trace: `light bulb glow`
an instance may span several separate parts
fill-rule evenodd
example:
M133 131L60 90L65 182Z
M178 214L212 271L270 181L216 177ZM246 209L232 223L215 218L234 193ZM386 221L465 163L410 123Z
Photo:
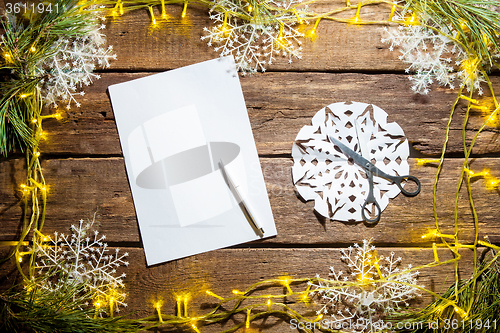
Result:
M428 164L440 163L442 161L439 159L423 159L419 158L415 160L417 161L416 162L417 166L422 166Z
M164 0L161 0L162 11L162 15L161 13L163 19L166 19L167 17L166 11L165 4Z
M285 277L280 277L280 279L282 283L286 288L289 294L293 294L293 292L290 287L290 280L291 278L287 276L283 276Z
M479 104L479 101L475 99L473 99L463 95L460 95L460 98L468 101L474 104Z
M412 15L405 20L405 25L407 26L411 25L415 25L419 23L418 21L419 21L416 13L414 12Z
M198 329L194 323L192 325L191 323L191 328L197 333L201 333Z
M250 326L250 322L251 310L249 309L247 309L247 313L245 327L248 329Z
M358 281L364 284L372 282L372 279L371 274L370 274L367 272L364 273L359 275L358 277Z
M466 312L462 309L457 306L454 306L454 309L456 313L460 315L461 318L466 318L467 316Z
M161 300L157 300L159 301L155 302L154 307L156 309L160 323L163 323L163 321L161 313L161 308L163 304L163 301Z
M188 315L188 298L189 297L185 296L183 301L184 315L186 318Z
M292 10L296 17L299 24L304 24L304 22L300 16L299 15L296 9L294 7Z
M156 21L155 16L153 12L152 6L149 6L148 8L151 18L152 25L156 25Z
M480 172L474 172L471 170L467 168L464 168L464 170L466 173L470 178L477 177L482 177L486 178L490 177L490 170L485 168Z
M494 178L496 177L491 177L486 183L486 188L490 190L496 190L500 184L500 179Z
M305 31L304 37L311 39L313 41L315 41L318 37L316 33L316 31L320 21L321 21L321 18L318 18L315 23L315 24L312 29L306 32Z
M185 2L184 5L183 10L181 16L183 18L185 18L186 17L188 2Z
M469 32L470 30L467 25L467 22L465 20L461 19L460 20L460 28L461 28L463 32Z
M212 292L208 290L206 292L207 294L220 300L224 300L224 298L215 294Z
M176 302L177 308L177 315L178 317L182 317L182 310L181 306L182 298L181 296L177 296Z
M360 16L360 12L362 5L362 1L359 1L358 4L357 10L355 15L352 19L350 23L352 23L356 24L360 22L361 21Z
M374 265L377 271L377 273L381 279L384 278L384 277L380 269L380 267L378 263L378 260L374 262Z
M460 69L464 71L467 75L466 79L470 82L474 80L476 78L478 71L478 66L480 65L480 61L479 58L469 58L464 60L463 60L460 66Z
M439 236L439 232L437 230L433 230L429 232L428 233L421 236L422 239L434 237L438 237Z
M312 322L317 322L321 320L324 316L323 314L319 314L315 320Z
M12 57L9 53L5 52L3 55L4 58L7 63L11 63L12 61Z
M398 5L394 4L391 9L391 11L388 21L392 21L393 18L396 10L397 6Z
M281 24L280 29L278 36L275 41L275 45L277 49L284 49L287 47L288 43L287 39L285 38L283 38L283 24Z

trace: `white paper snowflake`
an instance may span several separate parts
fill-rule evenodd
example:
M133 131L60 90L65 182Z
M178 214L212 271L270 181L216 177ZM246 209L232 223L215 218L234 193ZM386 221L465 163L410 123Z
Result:
M108 249L104 235L100 236L97 231L90 231L94 222L85 223L81 219L78 226L71 225L72 235L55 233L53 238L48 236L39 243L35 243L35 250L36 255L35 268L39 274L46 273L55 269L59 270L72 281L81 284L85 284L87 289L93 296L94 301L108 308L111 302L113 311L119 311L120 306L126 306L123 277L127 274L117 275L117 267L129 265L125 259L129 253L121 254L118 248L113 251ZM44 280L42 287L52 291L57 290L65 280L52 281Z
M360 143L364 142L367 147L367 156L363 156L381 170L390 175L407 175L409 171L409 147L403 131L396 122L388 123L386 112L374 105L356 102L349 103L334 103L318 111L312 119L312 125L303 127L299 132L292 147L292 155L294 162L292 169L292 178L298 192L303 199L315 201L315 210L324 217L340 221L363 221L361 210L369 191L369 183L364 169L350 161L345 154L335 149L328 136L334 137L356 152L362 154ZM400 194L400 189L390 181L374 175L374 195L382 211L387 207L389 200ZM369 212L371 205L366 205Z
M300 38L304 35L293 27L297 18L292 11L270 11L275 17L262 13L257 19L246 21L236 17L229 17L227 12L249 12L249 2L242 0L221 0L211 10L211 19L217 24L213 29L203 28L207 35L201 37L202 40L208 40L208 45L213 47L221 56L233 55L235 59L237 70L247 72L265 71L267 65L271 65L277 56L288 57L290 64L294 57L300 59L302 48ZM282 1L276 0L261 2L271 8L289 9L303 1L289 0ZM230 9L223 12L218 8L225 8Z
M53 49L57 51L51 56L43 60L37 65L39 69L38 76L43 77L41 92L46 102L56 108L59 101L63 101L69 110L74 103L78 108L81 104L76 100L75 96L84 95L84 91L78 91L84 86L90 85L95 80L101 78L99 74L94 73L95 68L106 68L110 66L109 61L117 57L112 52L112 47L104 47L106 42L105 35L100 32L106 27L103 23L104 17L98 15L94 8L88 8L93 14L93 18L87 21L88 27L88 31L85 35L72 39L61 38L53 44Z
M409 305L408 301L420 295L416 286L418 271L411 271L411 265L402 270L398 268L401 262L401 257L395 257L394 251L388 257L378 256L375 246L371 245L371 241L364 240L362 245L355 244L347 249L341 249L341 258L347 265L347 271L336 270L330 266L329 280L316 283L310 283L315 290L313 294L319 298L323 305L317 314L331 314L328 326L334 328L340 328L351 327L350 332L373 332L385 327L383 320L385 316Z
M412 90L417 93L426 94L430 91L430 85L434 83L453 89L466 81L466 88L470 91L476 91L482 96L481 83L485 80L478 67L470 63L469 56L459 44L446 36L455 29L450 27L438 25L423 17L422 21L427 22L427 25L418 25L400 26L396 28L384 28L385 34L381 41L390 44L389 50L399 49L401 53L399 59L410 65L406 69L407 73L414 73L409 77L412 82ZM403 13L396 13L394 20L404 22ZM452 38L457 36L456 30Z

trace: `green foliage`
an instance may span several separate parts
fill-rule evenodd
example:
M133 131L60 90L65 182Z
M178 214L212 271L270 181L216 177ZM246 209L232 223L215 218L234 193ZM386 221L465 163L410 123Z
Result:
M0 332L43 332L70 333L101 332L135 332L140 330L142 326L140 322L122 317L102 318L96 315L96 309L87 305L92 302L92 295L86 292L85 283L77 283L67 277L59 277L63 283L59 283L57 289L41 288L43 280L52 278L55 274L45 274L39 279L23 283L21 291L0 295Z
M0 71L4 72L9 77L0 84L0 154L5 156L17 147L23 150L30 148L37 144L35 136L35 125L31 123L31 120L40 116L42 105L39 83L46 78L38 66L58 51L57 42L61 37L72 38L83 35L89 29L86 20L92 11L82 11L76 0L54 0L60 10L31 15L26 17L9 15L2 17L0 21L5 32L0 44L2 61L0 63Z
M457 332L457 327L453 325L456 324L462 333L494 333L499 331L500 327L500 264L497 259L499 255L497 254L487 260L483 260L478 267L478 273L469 279L458 281L458 284L454 284L445 291L441 296L419 312L403 315L402 314L389 319L397 322L401 322L409 327L415 327L416 329L407 331L414 333L438 333ZM466 311L466 316L462 318L455 310L449 301L455 301L455 304ZM437 323L440 327L431 327L428 323ZM420 328L419 323L423 323Z
M425 19L429 19L434 23L441 26L446 26L453 29L449 31L449 36L454 36L459 43L462 43L471 58L478 58L488 62L491 67L495 62L491 54L500 52L499 35L500 29L500 21L499 2L490 0L444 0L440 1L430 0L406 0L406 5L405 9L410 9L418 13Z

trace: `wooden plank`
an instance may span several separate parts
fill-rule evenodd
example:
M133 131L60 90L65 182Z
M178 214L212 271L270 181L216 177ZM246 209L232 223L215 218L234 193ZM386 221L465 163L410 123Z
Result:
M410 83L405 75L381 75L314 73L265 73L241 78L241 82L258 151L260 155L283 154L290 155L292 143L300 129L311 122L311 117L321 108L334 102L355 101L376 104L388 113L388 121L395 121L401 125L414 148L427 155L440 155L451 106L456 96L456 91L436 88L427 96L414 95L410 90ZM106 90L109 85L122 82L152 74L153 73L106 73L93 85L85 88L86 95L80 98L83 107L69 109L65 119L59 122L51 118L43 123L47 138L41 148L42 153L55 154L100 155L120 155L121 151L112 109ZM498 127L488 126L478 138L474 154L495 154L500 152L500 143L497 139L500 132ZM448 153L455 156L463 151L462 136L462 129L465 112L464 108L458 108L451 126ZM467 136L469 141L485 120L485 115L474 111L470 118ZM500 78L493 77L494 87L500 87Z
M109 44L113 45L118 59L112 63L111 68L117 70L165 70L179 67L218 57L218 53L204 41L199 38L206 34L203 30L204 26L210 28L214 26L209 18L208 8L189 5L186 18L181 19L182 6L178 5L167 6L168 20L160 20L161 6L155 6L154 11L158 24L153 27L147 9L138 10L110 20L105 31ZM383 26L357 26L323 20L317 30L318 39L314 42L305 39L303 43L303 54L301 60L295 59L290 65L287 58L278 57L267 70L273 71L372 71L376 70L393 71L402 71L406 66L398 59L399 53L388 51L389 45L381 42ZM366 20L388 19L391 7L388 5L364 7L361 15ZM345 6L345 1L335 0L333 1L319 1L315 8L318 13ZM345 13L344 18L354 17L355 6L352 11ZM306 30L312 29L313 22Z
M313 209L313 202L304 203L298 198L291 180L291 158L262 158L261 163L278 231L277 237L249 245L254 247L308 244L344 244L359 241L360 237L372 238L376 244L418 245L429 241L420 237L434 227L432 207L432 189L436 168L431 166L415 167L415 160L410 160L411 172L422 181L422 192L412 199L401 195L392 200L382 215L381 221L373 228L360 223L344 223L326 220L315 215ZM140 242L139 233L133 204L122 158L111 158L55 159L43 162L44 174L49 186L47 219L44 228L45 232L60 231L79 220L91 217L98 207L102 232L106 234L110 242ZM1 240L16 240L21 217L21 209L17 190L24 181L23 160L11 160L0 163L0 174L4 175L0 180L0 218L2 222ZM453 233L453 200L462 163L461 159L448 159L442 172L438 195L438 214L443 232ZM500 213L500 198L497 192L485 190L483 179L477 179L472 185L474 202L476 206L480 222L480 236L500 236L497 226L497 218ZM466 189L460 191L458 221L461 239L471 241L474 234L472 215L469 208ZM494 176L500 177L496 168L499 158L482 158L473 161L471 168L476 172L489 167Z
M318 274L324 278L328 278L329 266L347 273L348 267L341 259L341 249L232 249L218 250L159 265L146 268L143 250L136 248L121 248L120 252L128 252L130 265L126 268L119 268L117 274L126 273L125 283L127 294L127 307L122 309L121 314L135 312L133 316L138 318L156 314L153 305L157 299L163 299L162 314L175 316L177 296L189 296L188 314L195 316L209 312L218 300L206 294L206 289L224 297L231 297L234 289L244 291L252 284L266 280L287 276L294 278L313 278ZM447 289L454 281L454 267L452 263L431 268L419 269L418 284L439 294ZM394 251L396 257L403 257L399 269L407 268L410 263L414 267L431 263L435 260L432 250L423 248L377 248L377 255L388 256ZM298 296L289 296L285 299L289 306L303 314L315 316L314 312L319 309L320 299L314 298L315 302L307 306L299 302ZM472 273L472 251L464 250L459 265L460 278L467 279ZM289 323L270 317L264 324L274 332L290 332ZM201 332L218 332L244 320L244 316L237 316L234 323L233 319L222 325L218 324L203 328ZM413 310L418 309L429 303L433 299L429 294L424 293L410 304ZM285 294L287 289L279 285L274 287L257 291L254 295ZM448 249L438 249L439 258L441 262L454 258ZM304 291L307 285L292 284L291 289L295 292ZM256 329L264 322L260 320L253 323L252 327ZM275 301L285 301L282 297Z

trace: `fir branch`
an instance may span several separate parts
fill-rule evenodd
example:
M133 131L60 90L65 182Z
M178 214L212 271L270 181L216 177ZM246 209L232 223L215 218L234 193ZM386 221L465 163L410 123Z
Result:
M441 1L427 0L406 0L406 5L405 9L410 9L420 14L424 19L427 18L433 23L439 26L447 26L450 36L458 35L456 37L460 42L464 44L470 53L470 57L476 57L487 62L492 66L494 62L492 54L500 52L498 32L500 31L500 21L499 2L495 0L445 0Z
M442 297L434 301L425 308L418 312L403 314L398 314L388 319L395 322L400 322L406 327L415 327L416 329L408 331L414 333L430 333L449 332L453 331L449 325L448 329L444 324L447 319L451 324L453 320L459 324L460 332L465 333L474 333L478 332L487 333L493 333L498 332L498 318L500 318L500 264L498 261L498 253L488 259L482 261L477 270L478 274L466 280L459 280L457 289L454 282L443 294ZM467 310L467 315L464 319L456 311L450 300L456 300L452 303L463 309ZM435 322L438 320L439 327L431 328L428 323ZM426 323L423 325L418 325L418 323Z
M92 301L92 294L86 291L86 283L77 283L66 275L60 289L51 291L41 287L42 282L60 273L53 270L50 274L44 274L39 280L32 280L24 284L24 289L18 292L12 292L8 294L0 295L0 331L11 332L52 332L63 333L77 332L82 333L89 332L137 332L144 326L138 321L122 317L104 318L96 317L94 312L99 311L85 305Z
M56 75L49 66L58 60L56 56L64 51L61 45L72 45L67 42L77 38L84 38L90 35L100 37L95 33L97 21L96 10L83 7L91 3L85 1L81 4L75 0L54 0L60 10L54 10L40 14L35 14L29 19L25 19L11 15L6 15L0 19L5 34L1 39L0 47L3 61L0 65L0 70L8 73L9 78L0 84L0 154L5 156L12 151L15 147L19 147L22 151L37 145L32 127L31 120L40 116L43 97L54 103L56 99L63 97L70 103L74 101L73 95L77 87L73 82L69 83L67 89L61 89L57 87L47 93L47 81ZM86 55L79 55L86 61L99 61L103 58L102 64L106 66L109 52L96 47L99 56ZM92 67L85 67L77 78L83 80L90 75ZM54 85L60 84L61 80L53 79ZM96 6L99 2L91 2ZM62 90L63 96L59 95Z

